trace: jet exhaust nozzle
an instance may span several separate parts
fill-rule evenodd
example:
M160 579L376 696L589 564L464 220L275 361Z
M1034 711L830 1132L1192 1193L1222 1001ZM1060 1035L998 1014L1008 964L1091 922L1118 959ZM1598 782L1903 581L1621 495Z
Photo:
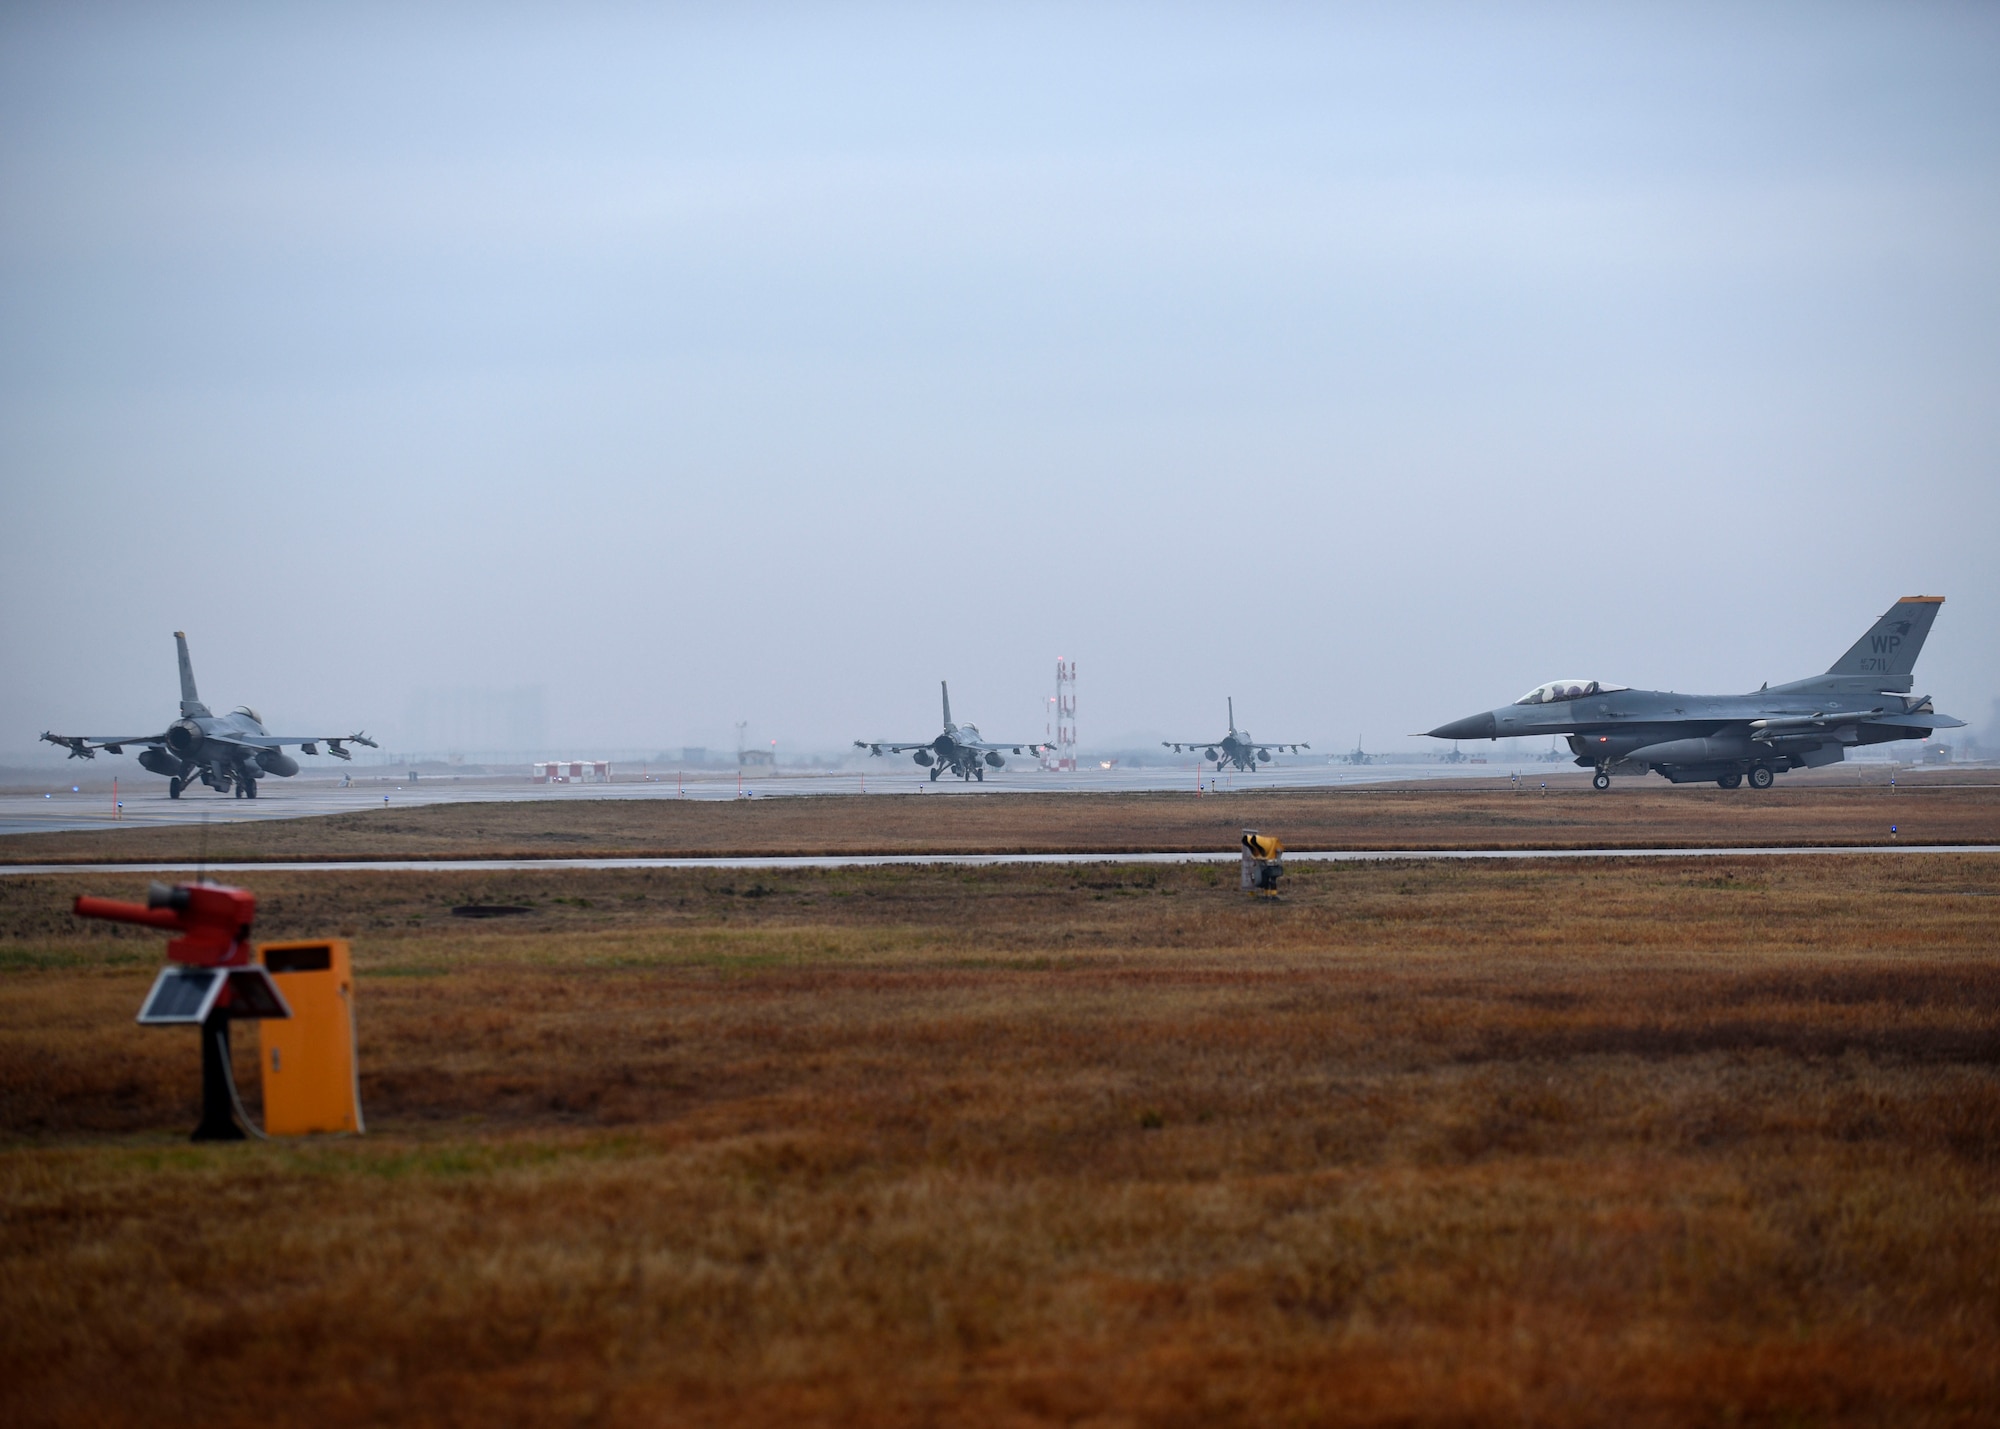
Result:
M170 726L167 732L166 742L169 748L184 759L192 755L201 743L203 736L200 727L191 719L183 719Z

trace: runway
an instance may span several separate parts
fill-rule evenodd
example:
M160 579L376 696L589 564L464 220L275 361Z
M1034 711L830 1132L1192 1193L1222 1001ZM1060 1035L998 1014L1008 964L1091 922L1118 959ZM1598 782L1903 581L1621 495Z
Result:
M951 866L1236 863L1242 855L1233 851L1134 851L1073 853L853 855L719 857L270 861L197 863L189 862L0 865L0 876L72 874L238 874L254 872L472 872L598 870L790 870L943 865ZM1846 855L2000 855L2000 845L1891 844L1864 846L1782 846L1559 849L1389 849L1285 852L1286 864L1454 860L1682 859Z
M671 772L609 784L535 784L524 777L427 777L414 782L366 769L348 789L327 778L265 779L255 801L220 796L203 789L170 800L164 781L135 769L130 779L120 776L120 807L114 808L110 789L52 786L41 792L0 794L0 835L243 822L309 817L391 806L412 807L443 803L656 799L726 800L844 794L972 797L988 793L1110 793L1195 790L1195 768L1088 769L1069 772L998 770L983 782L931 781L905 760L879 768L784 772L739 780L734 771ZM1255 774L1202 774L1202 785L1222 792L1259 788L1318 788L1438 780L1501 779L1516 771L1525 780L1581 779L1581 773L1568 765L1405 764L1360 766L1281 762Z

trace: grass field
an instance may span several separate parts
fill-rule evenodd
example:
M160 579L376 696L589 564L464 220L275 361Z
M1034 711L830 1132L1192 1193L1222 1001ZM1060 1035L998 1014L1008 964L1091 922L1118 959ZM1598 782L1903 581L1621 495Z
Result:
M8 1423L1199 1424L1995 1423L2000 1393L2000 856L1903 855L1576 865L1403 863L1297 868L1279 904L1243 902L1228 869L1183 866L557 874L255 874L267 938L344 931L356 940L367 1138L195 1148L196 1039L130 1023L159 955L157 937L68 918L75 891L136 895L143 879L0 879L0 1413ZM468 923L448 911L469 901L529 906L522 918Z
M1271 789L1196 797L1191 793L818 796L736 801L568 799L379 808L348 814L267 822L0 836L0 863L194 860L200 850L222 861L380 858L658 856L991 852L1110 852L1230 849L1245 824L1277 832L1296 849L1853 845L1899 842L2000 844L2000 786L1982 771L1887 786L1845 782L1795 782L1762 792L1627 781L1600 795L1580 777L1559 777L1550 792L1421 784L1371 788Z

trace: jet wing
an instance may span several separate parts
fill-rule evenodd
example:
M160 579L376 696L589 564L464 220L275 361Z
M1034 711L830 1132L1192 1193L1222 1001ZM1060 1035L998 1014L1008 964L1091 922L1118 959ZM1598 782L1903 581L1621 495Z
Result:
M909 742L870 741L854 740L854 747L868 750L872 755L893 754L921 748L932 748L936 738L934 735L931 739Z
M358 744L372 749L379 746L362 732L343 736L282 736L266 734L231 733L227 734L211 733L206 737L212 742L253 748L278 749L288 745L298 745L306 754L317 754L320 743L327 746L326 752L336 758L350 759L351 755L343 746L347 744Z
M1029 753L1039 753L1054 746L1043 743L1032 743L1026 742L1016 743L981 741L961 741L962 747L984 752L1011 752L1016 754Z
M1864 724L1914 729L1964 728L1964 721L1930 711L1895 712L1855 711L1832 711L1805 716L1788 716L1753 720L1748 723L1754 737L1769 737L1848 725Z
M1239 735L1239 743L1245 747L1275 749L1285 752L1296 752L1302 749L1310 749L1310 744L1305 742L1273 741L1258 739L1243 740ZM1163 747L1169 748L1178 753L1185 749L1202 749L1219 746L1226 742L1226 737L1207 740L1162 741Z
M115 754L123 752L122 747L129 744L149 746L163 744L168 736L164 731L158 734L133 736L65 736L44 731L40 737L44 741L68 748L70 758L94 758L97 750L104 749Z

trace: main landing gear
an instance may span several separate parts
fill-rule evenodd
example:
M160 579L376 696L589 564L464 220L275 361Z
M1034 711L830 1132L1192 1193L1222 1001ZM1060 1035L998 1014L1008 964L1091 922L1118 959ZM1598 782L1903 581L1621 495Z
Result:
M169 786L169 793L170 799L180 799L184 786L183 780L178 776L171 776Z
M1751 786L1756 789L1763 790L1770 788L1774 781L1774 773L1768 766L1759 764L1754 766L1749 770L1748 777Z
M1733 772L1717 778L1716 782L1719 787L1726 789L1735 789L1741 785L1743 777L1741 773Z
M1594 776L1592 782L1595 789L1599 791L1607 790L1610 786L1611 780L1609 774L1600 769Z
M257 798L256 784L254 780L248 779L238 779L235 784L235 797L253 799Z

